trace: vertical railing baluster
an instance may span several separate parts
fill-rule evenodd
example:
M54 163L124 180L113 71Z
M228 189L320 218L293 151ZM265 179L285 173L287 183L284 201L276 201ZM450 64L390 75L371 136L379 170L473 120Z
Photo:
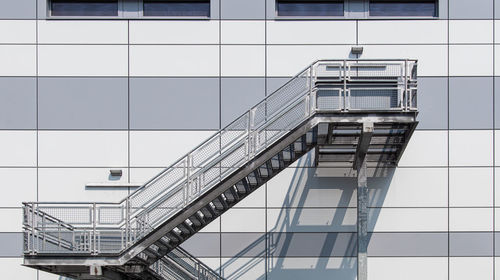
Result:
M91 242L91 248L92 254L96 254L97 249L96 238L96 227L97 225L96 220L97 216L96 209L96 203L93 203L92 210L92 225L93 227L91 239L90 244Z

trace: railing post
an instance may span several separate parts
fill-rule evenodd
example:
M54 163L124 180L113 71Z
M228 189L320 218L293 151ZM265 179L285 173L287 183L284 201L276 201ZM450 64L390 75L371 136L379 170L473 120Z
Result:
M92 242L91 251L92 251L91 253L95 255L97 251L97 244L96 239L97 241L96 230L97 222L96 203L93 203L92 210L93 214L92 215L93 217L92 222L92 226L93 226L91 242Z
M126 203L126 207L125 212L126 210L125 216L126 220L125 237L125 243L123 247L127 247L129 246L130 238L131 237L130 232L130 196L127 196ZM125 248L121 248L123 249Z
M255 108L251 108L248 113L249 115L248 126L248 130L247 141L248 147L247 156L248 156L247 160L249 161L252 157L252 137L254 124L255 118Z
M186 171L187 169L186 175L187 179L186 180L186 184L183 191L184 201L184 206L187 205L189 188L190 187L190 183L191 177L190 179L191 173L191 154L188 154L186 158Z
M35 224L36 222L35 217L35 205L33 202L31 206L32 210L32 223L31 228L32 226L32 231L31 238L32 242L31 246L32 246L31 250L31 254L36 254L35 247L35 229L36 231Z
M408 109L409 94L408 91L408 61L409 60L405 59L404 70L404 89L403 93L404 95L403 99L404 103L404 107L403 110L407 111Z
M345 97L347 97L346 93L347 95L347 62L345 59L343 62L344 73L343 77L344 82L343 89L343 106L342 111L347 111L348 109L348 99Z

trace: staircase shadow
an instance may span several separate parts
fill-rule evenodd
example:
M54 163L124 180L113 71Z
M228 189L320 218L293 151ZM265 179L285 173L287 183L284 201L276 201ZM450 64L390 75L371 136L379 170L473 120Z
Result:
M294 279L334 279L353 280L357 278L356 193L357 182L356 172L348 168L338 168L314 167L314 152L310 152L297 161L298 168L294 168L285 198L277 216L275 224L267 229L267 233L236 254L236 256L243 256L251 254L254 258L242 258L234 257L222 264L219 271L225 279L271 279L275 280ZM394 168L383 166L369 169L368 175L369 201L370 212L369 217L369 231L372 231L380 214L380 207L382 206L394 174ZM263 248L263 242L268 246L256 252L255 248ZM320 197L326 190L330 195ZM262 273L262 266L265 261L265 273ZM334 201L324 202L329 198L334 198ZM272 191L268 189L268 194Z

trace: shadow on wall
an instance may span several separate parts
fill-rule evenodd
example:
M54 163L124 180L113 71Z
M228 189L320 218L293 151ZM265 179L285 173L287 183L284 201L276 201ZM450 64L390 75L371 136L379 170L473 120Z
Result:
M244 256L250 253L256 258L233 258L223 263L220 269L223 277L227 279L316 279L334 279L353 280L357 277L356 192L357 183L355 170L345 168L312 168L314 163L314 152L310 153L299 160L297 165L304 168L295 168L281 209L276 209L277 215L276 219L268 214L268 219L277 221L272 228L267 228L269 232L235 255ZM394 173L394 168L380 167L369 169L368 180L370 207L381 207L384 201ZM369 217L369 231L373 231L373 227L377 220L380 212L378 208L372 208ZM265 274L255 275L256 268L264 266L264 259L267 278ZM265 248L257 252L255 248ZM272 183L268 184L268 188L273 187ZM276 180L281 174L272 179ZM273 192L269 188L267 193Z

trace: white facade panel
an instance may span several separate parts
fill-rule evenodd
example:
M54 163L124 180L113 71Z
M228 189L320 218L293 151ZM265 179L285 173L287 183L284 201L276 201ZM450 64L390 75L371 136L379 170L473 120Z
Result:
M128 55L127 46L110 45L42 45L39 48L39 75L46 76L126 76L128 71L127 62Z
M87 184L114 184L127 183L128 173L127 169L122 169L123 175L120 177L110 177L109 168L41 168L39 171L39 197L40 201L68 202L117 202L124 198L128 193L128 188L111 186L107 187L86 187Z
M356 21L327 21L316 20L312 21L267 21L267 43L270 44L348 44L356 44Z
M387 181L382 183L370 186L371 180L368 181L369 186L369 191L374 199L377 198L380 202L375 206L382 207L447 207L448 199L448 172L446 168L397 168L393 174L389 175Z
M450 59L450 76L491 76L493 73L493 46L485 45L450 45L450 51L449 55Z
M10 43L8 44L17 43L32 44L36 43L36 20L0 20L0 43Z
M419 280L423 279L434 280L448 280L448 258L444 257L421 257L417 258L411 257L398 257L396 258L393 257L389 258L368 258L368 280L399 280L403 279L408 280Z
M264 44L266 39L265 34L265 21L230 21L221 21L221 44Z
M221 217L221 232L265 232L265 209L239 209L233 208L224 213Z
M266 263L265 258L221 258L221 263L223 264L223 268L221 272L221 276L225 279L232 280L238 279L239 280L250 280L259 279L266 274ZM241 271L241 267L249 267L246 269ZM247 264L251 263L251 265Z
M22 258L0 258L0 271L2 271L2 278L7 279L14 279L33 280L37 279L37 270L30 268L22 266L23 260Z
M267 231L270 232L356 232L357 228L357 212L356 208L327 208L323 209L311 208L283 208L279 209L267 209Z
M329 58L347 59L349 55L351 47L349 46L322 46L315 45L311 46L267 46L267 76L280 76L289 77L294 76L304 69L306 67L316 60L320 59Z
M399 163L399 166L446 166L448 159L448 151L447 147L448 143L448 136L446 131L415 131L412 136L403 154Z
M5 130L0 132L0 166L9 167L36 167L37 153L36 147L37 143L37 131L11 131Z
M450 279L457 280L470 280L468 279L486 280L493 279L493 258L489 257L451 257L450 260Z
M135 76L219 76L219 46L184 46L173 45L169 46L165 45L136 45L130 47L130 75Z
M323 178L314 176L316 170L312 168L287 168L267 183L267 197L268 207L331 207L356 207L356 194L355 189L356 182L354 178Z
M245 197L246 198L242 200L235 205L234 208L246 208L259 207L264 208L266 203L266 186L262 186L257 189L257 190L253 191L250 195Z
M29 201L36 201L37 197L37 172L35 168L0 168L0 179L1 177L0 187L3 193L0 197L0 207L20 207L22 202Z
M493 131L477 130L465 130L463 131L449 131L450 166L492 166L493 162Z
M135 183L141 184L141 185L145 183L165 169L166 168L130 168L130 182Z
M127 132L115 131L41 131L39 134L39 165L47 167L101 167L105 166L116 167L121 167L128 165Z
M56 20L52 21L40 20L38 22L38 41L42 44L128 44L128 27L126 21L98 20L79 21L71 20Z
M1 208L0 211L0 218L2 219L2 223L0 225L0 232L21 232L22 230L22 205L20 204L15 208Z
M448 231L448 213L446 208L377 208L370 210L370 215L368 219L369 223L369 229L378 232L431 232Z
M447 21L427 21L405 20L381 20L379 21L360 21L358 24L358 28L359 44L441 44L447 42Z
M214 131L131 131L130 136L130 165L134 167L168 167L212 135L214 134Z
M450 44L475 43L475 44L482 43L493 43L493 20L450 20L449 24L450 32Z
M36 46L32 45L0 45L0 76L36 76Z
M450 168L450 207L475 207L479 206L488 207L493 206L493 168Z
M493 208L450 208L450 231L493 231Z
M265 76L265 46L221 46L221 76L255 76L260 77Z
M219 23L216 21L208 21L201 20L197 21L169 20L153 20L151 21L145 20L139 21L130 21L130 43L133 44L219 44Z
M447 46L443 45L369 45L364 47L364 51L361 58L366 59L387 59L391 58L398 59L403 58L418 59L418 76L446 76L448 73L448 69Z

